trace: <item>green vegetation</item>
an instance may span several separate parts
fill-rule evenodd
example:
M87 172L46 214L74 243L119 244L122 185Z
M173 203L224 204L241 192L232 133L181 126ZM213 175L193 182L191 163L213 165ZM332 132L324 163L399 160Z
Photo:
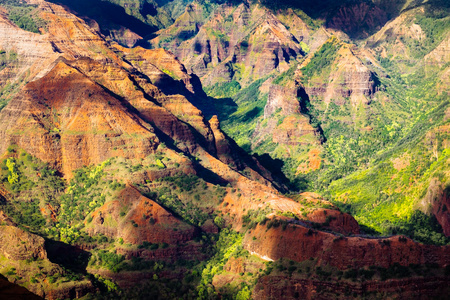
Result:
M264 107L267 101L267 95L262 96L259 90L260 86L267 78L263 78L256 81L246 88L242 89L233 96L233 102L219 100L215 100L214 104L219 114L219 118L221 121L221 126L224 130L229 135L243 148L248 151L250 151L250 142L249 138L253 133L263 114ZM209 91L214 91L215 88ZM233 91L230 88L229 91ZM218 93L224 93L224 91Z
M48 207L55 207L58 202L57 198L64 188L64 183L58 175L46 164L36 158L14 146L8 148L9 156L0 162L0 180L13 199L5 203L1 203L2 210L17 223L28 228L31 232L41 232L45 224L52 221L49 218L51 212ZM47 218L43 217L47 213Z
M18 264L36 267L31 276L20 278L22 268L4 263L6 258L0 257L1 272L25 283L59 285L89 279L100 292L86 297L124 299L143 298L158 299L250 299L254 288L261 276L278 276L284 279L306 279L347 283L450 274L450 268L443 269L433 265L393 265L387 269L373 266L357 269L349 266L343 271L311 259L300 263L283 259L272 263L266 263L243 248L244 235L260 225L286 230L291 222L299 217L293 213L276 211L268 206L244 210L241 232L231 230L230 221L235 215L227 216L218 209L232 204L223 201L227 193L241 193L236 186L220 186L196 169L198 175L186 175L187 155L171 153L163 143L155 153L141 159L113 158L95 166L87 166L75 171L70 180L64 181L53 168L12 144L0 162L0 183L5 188L0 199L0 209L22 228L46 237L46 244L56 243L64 249L91 249L72 260L82 267L71 271L55 266L47 267L40 259L25 261ZM403 234L425 244L446 245L450 243L436 219L428 213L436 192L449 187L448 163L450 158L448 125L450 104L443 77L448 67L425 66L415 63L440 43L449 29L448 16L439 11L427 9L425 14L416 18L428 39L419 45L407 44L413 57L407 63L400 57L378 57L383 69L371 61L363 61L373 72L372 77L377 91L374 97L356 101L348 95L326 101L316 96L298 98L302 113L286 117L281 107L265 120L263 114L268 99L266 80L272 77L274 85L291 87L299 63L291 63L290 68L281 74L274 72L251 83L251 70L243 63L229 64L235 76L231 82L223 82L204 88L219 113L222 127L237 143L250 153L258 154L261 161L273 168L292 191L317 191L334 204L330 205L309 201L300 194L286 195L302 205L300 212L304 216L318 208L338 208L355 216L366 234ZM195 239L178 245L140 239L136 244L128 243L127 231L122 237L114 231L120 222L126 223L126 229L139 236L146 225L165 226L176 234L179 228L164 223L150 212L154 203L142 198L130 204L122 199L129 190L123 191L129 184L137 188L140 193L165 208L173 215L194 227ZM309 63L302 68L303 77L300 84L327 83L342 44L333 36L313 54ZM162 27L172 22L168 15L160 11L165 2L135 1L128 6L123 0L111 1L124 7L126 12L144 23ZM255 138L263 128L285 126L286 120L310 123L317 131L301 137L296 145L277 145L269 134ZM35 32L42 26L35 17L35 7L18 5L19 1L6 1L18 4L9 10L9 17L22 28ZM146 281L136 289L122 290L112 281L94 274L112 274L141 274ZM18 62L15 52L0 51L0 71ZM319 170L303 173L300 167L307 164L314 149L320 159ZM20 84L16 82L3 87L0 108ZM196 24L191 31L185 31L175 38L170 36L159 43L165 43L192 38ZM224 45L229 41L229 36L220 31L209 31L208 36L217 39ZM139 211L138 219L131 219L133 205L142 205L148 211ZM265 4L272 8L286 8L286 0ZM94 234L104 221L112 229L101 234ZM310 223L314 229L328 226L333 219L330 215L323 224ZM248 51L249 42L244 38L237 51ZM219 234L207 233L212 222L219 228ZM307 24L316 29L320 21L306 18ZM210 8L225 1L201 1ZM59 250L49 248L49 258L55 259ZM226 17L226 27L232 24L231 14ZM303 42L302 49L308 53L310 45ZM346 82L343 76L337 79L337 86ZM242 267L242 273L236 274L231 268ZM164 261L157 258L168 254L173 256ZM189 157L197 167L200 158ZM48 134L59 133L53 126ZM390 240L379 240L386 247ZM187 1L172 1L175 6ZM303 12L297 9L294 13L303 16ZM198 252L203 261L195 260ZM402 235L398 242L407 242ZM62 266L68 262L55 261ZM345 238L337 235L336 240Z
M273 80L273 84L284 86L290 81L294 78L295 72L297 69L298 64L294 62L290 68L289 69L289 70L281 74Z
M442 232L442 228L434 216L427 215L420 211L416 211L408 218L407 222L401 223L398 227L389 229L392 233L404 234L411 237L416 240L423 243L428 244L443 245L450 244L450 239L446 237Z
M6 3L2 3L6 7L8 11L8 15L9 19L19 27L24 30L29 31L35 33L40 33L40 28L46 28L46 23L43 19L38 16L38 10L35 8L38 6L28 4L24 1L12 0L7 0Z
M0 51L0 71L7 67L9 65L14 65L18 60L17 53L13 51L8 52L1 50Z
M160 251L172 246L165 243L158 244L145 241L140 245L124 244L122 237L116 242L103 235L89 236L83 226L92 222L92 212L112 198L115 192L124 188L123 184L110 178L111 174L129 172L136 175L147 168L157 169L157 160L164 162L167 168L175 166L166 156L158 155L148 159L156 164L150 167L145 163L140 166L134 162L111 159L99 165L86 167L76 170L73 177L66 185L54 171L34 157L15 146L10 146L8 155L1 163L1 181L10 193L11 199L7 202L1 202L1 210L26 229L47 237L51 241L55 240L70 244L99 245L90 251L91 255L88 262L83 259L74 264L80 257L67 262L58 256L55 260L78 270L73 272L56 274L48 277L49 283L57 285L85 280L79 272L80 265L87 264L89 272L104 269L117 273L122 272L150 272L153 279L143 286L151 286L155 288L152 294L170 298L169 294L179 296L186 294L200 298L216 293L210 289L211 281L218 269L212 268L220 260L223 266L231 256L249 255L242 248L242 235L225 228L219 237L213 235L200 235L197 241L208 257L215 257L213 263L181 260L174 262L151 261L140 258L127 259L116 251L116 245L141 251ZM197 176L182 174L138 185L147 195L194 225L202 225L206 220L214 219L211 209L221 203L226 191L223 187L208 184ZM91 280L100 290L102 295L127 298L137 290L122 291L110 280L96 276L89 275ZM241 286L226 287L226 293L247 299L251 293L249 288L254 284L256 273L248 276L247 285ZM182 282L165 279L167 272L175 274L187 274ZM43 280L41 275L35 275L24 279L33 284L38 284ZM217 216L215 220L219 227L225 227L223 218ZM49 257L53 255L52 245L57 241L48 245ZM138 289L138 295L146 295L146 291ZM9 269L10 276L16 276L15 270ZM40 194L40 198L33 200L32 196ZM186 268L194 271L186 273Z
M212 299L218 296L217 291L223 297L231 299L251 299L251 291L257 280L260 276L264 275L263 269L265 268L264 263L259 259L254 256L250 256L249 252L243 249L242 244L243 235L227 229L223 229L220 233L214 248L215 255L207 261L201 273L201 277L197 287L198 299ZM243 283L232 282L220 288L216 291L212 285L212 281L215 276L220 276L227 273L224 267L229 260L235 258L243 258L247 261L251 261L255 266L259 265L259 269L257 268L251 272L242 273L239 277Z
M404 39L405 44L415 51L409 62L402 56L396 57L378 58L389 76L372 78L378 91L368 104L356 104L348 97L333 99L327 104L318 96L299 98L303 113L309 118L309 122L322 134L323 145L314 147L306 136L304 143L294 147L274 144L270 135L255 138L255 131L266 128L271 120L263 120L262 113L268 96L259 90L260 81L256 81L237 92L229 88L233 84L220 84L208 88L209 95L223 98L215 102L223 130L248 152L257 154L267 162L267 166L278 166L271 171L282 171L290 182L290 188L299 191L309 190L318 192L352 215L369 231L385 234L403 233L421 242L441 245L448 243L432 219L421 222L412 221L422 211L430 211L427 207L416 206L425 196L432 180L438 179L438 184L444 187L448 185L448 173L444 170L448 157L446 142L449 138L445 130L438 131L439 126L448 125L448 121L444 121L444 113L450 109L442 77L448 65L441 68L419 64L418 60L439 44L448 32L448 15L441 10L447 6L427 5L423 15L417 14L416 20L428 38L420 43L422 48L416 47ZM342 43L333 36L313 54L309 63L301 69L303 76L301 84L315 86L328 81ZM315 148L320 149L320 169L304 174L298 172L299 164L307 164L309 152ZM275 77L273 83L282 86L290 82L296 68L294 64L288 71ZM284 117L276 111L271 117L278 126L283 123ZM375 73L381 72L378 68L364 62ZM339 83L343 78L332 78ZM411 227L414 222L422 225Z
M445 146L440 142L448 138L448 133L442 132L437 132L434 138L426 133L433 127L437 128L442 122L442 112L449 106L448 102L443 101L441 105L418 118L417 123L413 124L403 138L388 142L392 146L378 150L380 154L368 162L374 165L369 168L363 168L342 179L332 182L341 176L338 172L332 175L335 171L321 174L318 180L324 180L328 175L335 176L329 179L328 195L336 200L338 205L355 216L360 223L367 225L384 234L400 232L407 234L422 242L442 244L446 242L436 227L424 225L422 234L417 227L413 229L409 227L410 220L414 218L413 212L417 209L416 204L425 197L428 188L433 179L438 180L439 184L445 185L448 180L444 174L449 153ZM436 143L437 147L433 149L428 146L429 142ZM433 120L434 125L426 124L426 120Z
M448 3L444 3L440 0L438 1L430 1L424 5L425 10L425 14L418 14L416 17L416 21L417 23L425 33L427 38L422 45L417 45L422 48L423 53L428 52L435 48L445 37L450 28L450 15L449 17L450 9Z
M322 78L327 78L327 71L328 73L337 55L337 51L338 51L341 45L337 38L336 39L334 36L321 46L321 48L316 52L315 52L309 63L304 67L301 70L303 74L303 81L308 82L315 75L321 75Z
M168 208L182 218L187 223L200 226L208 219L214 219L214 214L210 214L214 207L221 203L225 194L225 189L219 186L208 186L204 180L194 175L179 174L178 176L166 177L148 184L147 187L142 187L142 193L149 198L154 200L163 206Z
M95 263L99 266L104 267L114 272L115 273L119 272L123 267L122 263L125 259L123 255L119 255L113 252L111 252L104 250L100 250L90 257L90 264L94 264Z
M205 92L211 97L218 98L232 97L233 96L238 92L239 92L241 88L240 84L236 81L232 81L230 82L218 83L218 84L204 88Z

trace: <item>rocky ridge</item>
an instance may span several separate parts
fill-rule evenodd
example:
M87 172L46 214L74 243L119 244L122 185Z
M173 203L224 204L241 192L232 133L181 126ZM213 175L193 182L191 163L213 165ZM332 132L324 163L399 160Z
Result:
M304 53L298 41L271 12L261 6L244 3L238 6L228 5L221 5L214 11L211 19L205 23L195 25L199 28L195 36L179 44L162 44L162 46L169 48L185 65L202 79L202 83L207 86L217 82L229 81L234 79L246 84L252 79L258 79L275 70L286 70L288 63ZM160 37L166 35L173 30L170 26L166 31L160 33ZM205 8L199 8L197 4L192 4L196 11ZM293 17L292 23L299 22L297 18ZM160 43L158 37L151 43ZM296 32L300 39L302 33ZM229 32L225 36L220 32ZM190 24L183 25L189 28ZM173 26L179 26L176 22Z
M280 195L270 173L249 156L242 155L236 144L221 130L219 119L215 116L208 121L202 113L202 106L207 101L197 77L188 73L176 56L166 50L128 49L107 41L86 23L59 6L40 1L41 14L49 23L48 33L31 37L42 40L42 57L18 52L19 59L28 55L30 60L20 68L31 66L30 80L0 113L0 122L7 125L0 129L0 152L4 153L11 143L49 163L69 180L73 171L88 165L97 165L112 157L120 157L135 162L163 152L164 163L158 158L155 167L131 178L121 178L122 174L111 175L113 179L130 180L126 188L93 212L85 222L87 232L92 236L101 234L112 239L123 238L131 247L117 247L115 251L129 259L136 257L153 260L177 259L204 259L203 248L193 240L205 232L218 230L213 226L192 226L159 204L157 198L141 196L144 186L154 180L183 173L202 177L211 185L223 185L224 201L212 210L235 230L246 231L243 244L249 252L265 260L290 259L301 263L314 257L320 266L332 265L339 269L362 268L372 265L387 268L394 265L435 264L444 267L449 265L448 247L426 246L400 236L376 239L363 236L346 236L360 234L360 228L354 218L314 195L303 195L308 201ZM263 8L242 4L237 7L225 5L219 8L229 16L236 14L233 25L248 25L252 18L259 17L246 33L232 32L229 41L218 33L224 30L223 15L217 14L199 29L194 39L181 43L180 48L192 59L192 46L201 59L186 62L190 70L197 68L205 83L234 79L246 86L246 81L288 70L289 63L306 54L298 40L307 41L312 35L292 11L285 23L299 24L301 30L292 33L275 16ZM354 46L330 39L330 43L339 44L326 85L313 77L304 83L302 69L313 59L312 54L301 62L293 81L290 77L286 86L267 82L268 99L263 112L268 130L261 125L255 136L274 134L272 142L289 146L320 145L320 129L312 126L305 102L299 101L299 95L310 95L312 102L337 105L368 106L377 90L376 74L367 65L365 53ZM311 149L307 168L300 164L297 172L320 169L320 149ZM223 266L227 272L250 271L262 264L242 264L235 259ZM143 241L168 244L166 248L151 252L138 247ZM439 223L446 224L446 198L435 207ZM253 297L267 297L280 294L276 287L264 294L260 284ZM0 25L23 38L23 32L6 20ZM78 295L68 290L63 293L45 294L47 298ZM32 68L44 62L52 66L38 74ZM308 282L294 283L308 286L307 293L321 284ZM377 287L392 291L390 284L373 283ZM199 23L185 22L176 26L200 26ZM216 285L235 279L231 278L217 279ZM279 114L280 120L272 119L273 114ZM109 274L110 279L121 277ZM89 270L98 275L102 271Z

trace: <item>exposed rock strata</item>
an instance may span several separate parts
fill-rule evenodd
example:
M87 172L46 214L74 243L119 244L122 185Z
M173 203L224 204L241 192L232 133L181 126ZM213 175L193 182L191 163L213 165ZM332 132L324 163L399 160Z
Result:
M106 203L92 214L92 222L87 224L89 234L96 234L100 233L113 238L123 238L125 243L140 244L144 241L152 243L163 243L174 244L183 243L192 240L196 235L199 230L179 220L157 203L141 195L138 190L133 187L128 186L118 195L117 199ZM123 216L120 212L126 212Z
M275 70L284 70L288 68L287 63L302 55L302 50L296 37L268 10L260 6L244 3L236 7L231 5L222 5L217 8L210 20L203 24L198 23L197 26L202 26L195 33L195 37L179 44L179 46L172 45L168 46L175 54L189 69L200 76L204 85L211 85L220 81L228 81L235 77L246 84L251 78L256 79L264 76ZM304 23L303 30L295 32L300 39L309 33ZM296 24L300 23L298 16L292 16L286 22L290 24ZM161 37L168 33L176 29L169 27L165 32L160 32ZM241 65L246 68L238 71L232 66ZM159 43L160 36L151 43ZM245 74L236 74L236 72L245 72ZM227 31L226 35L220 34ZM171 27L179 26L175 24Z
M256 128L253 136L256 138L257 142L269 138L275 143L278 144L293 146L312 143L319 144L321 139L319 131L311 126L309 117L301 113L302 108L297 95L297 88L293 87L284 87L273 84L269 86L269 90L267 103L264 109L264 118L265 122L264 127L261 123ZM302 136L310 135L313 138L306 141L302 141Z
M151 126L129 112L125 104L111 95L106 91L77 70L60 61L51 72L44 77L27 85L21 94L12 100L0 113L0 119L3 126L0 131L1 141L0 150L2 154L10 144L15 144L37 157L45 161L50 162L67 176L71 177L71 171L89 164L98 164L119 153L115 148L120 148L120 154L127 158L142 157L152 152L156 148L158 141Z
M450 60L450 36L449 34L435 49L425 56L425 61L430 64L436 64L440 67L441 67Z
M303 86L307 95L313 98L320 99L326 103L330 103L332 101L336 104L341 105L345 103L347 98L354 107L360 103L369 104L373 95L377 90L377 82L376 75L362 63L361 59L356 56L354 52L357 49L352 49L351 45L342 45L337 52L337 57L333 62L333 67L329 75L321 80L315 79L311 80ZM299 70L297 73L299 83L302 82L302 74Z
M22 230L16 227L12 226L0 226L0 254L4 256L10 260L43 259L47 259L47 253L44 246L45 240L41 237Z
M244 240L245 249L271 259L276 260L284 257L299 262L313 258L317 259L319 265L330 265L341 269L356 268L361 268L365 266L377 266L386 268L396 263L405 266L412 264L437 264L441 266L450 265L450 246L441 246L423 245L401 236L396 236L385 238L340 237L333 234L308 228L301 225L291 224L284 230L280 228L268 228L264 226L258 225L252 234L247 234ZM257 239L252 239L253 235Z
M449 292L448 284L450 283L448 278L419 278L393 279L385 281L369 281L361 283L354 283L342 281L326 281L311 279L303 279L287 278L283 276L270 275L260 278L252 294L252 299L327 299L339 297L345 299L359 297L372 299L384 298L388 295L396 299L439 299Z

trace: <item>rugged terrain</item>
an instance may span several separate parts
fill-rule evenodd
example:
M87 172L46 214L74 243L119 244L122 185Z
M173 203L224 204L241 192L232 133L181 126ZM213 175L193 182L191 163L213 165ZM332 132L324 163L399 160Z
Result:
M393 1L325 1L321 11L310 1L140 1L79 1L9 0L0 6L0 272L12 284L17 284L46 299L73 298L252 299L399 298L438 298L447 294L450 270L449 157L449 9L445 1L411 2ZM0 290L0 295L23 295L24 290Z

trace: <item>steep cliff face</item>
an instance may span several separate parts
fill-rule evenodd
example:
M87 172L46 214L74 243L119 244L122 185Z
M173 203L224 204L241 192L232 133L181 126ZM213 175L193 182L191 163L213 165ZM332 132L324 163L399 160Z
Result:
M213 131L197 106L204 107L205 95L196 76L188 75L183 65L171 54L164 50L127 49L117 45L113 47L83 21L69 13L59 6L41 1L38 8L42 10L41 16L48 21L48 32L43 35L31 35L42 42L44 46L36 48L33 56L20 52L18 60L29 57L29 61L24 61L23 70L33 70L33 66L44 65L54 67L52 71L40 68L39 71L46 72L45 78L27 86L27 92L13 100L2 113L2 117L6 124L2 152L12 143L16 143L31 153L44 160L49 161L68 177L74 169L87 164L96 164L114 155L123 155L127 157L142 157L154 150L158 142L150 123L155 125L162 134L159 138L168 139L178 144L179 149L193 154L200 145L212 156L217 156L216 143ZM18 131L21 126L27 130L39 132L26 138L7 134L6 130ZM5 20L3 28L5 36L7 31L27 34ZM29 44L19 44L9 33L8 39L3 40L7 46L9 41L17 43L26 51L30 51ZM216 129L222 144L230 144L225 136ZM66 63L56 62L58 55L70 60ZM138 110L138 115L126 108L130 103ZM238 156L234 156L234 164L241 167L243 165ZM32 115L36 122L32 124L25 121ZM93 107L100 115L87 114ZM119 111L128 116L123 121ZM32 100L34 106L30 107L27 102ZM145 135L134 139L137 133ZM38 110L49 110L45 114ZM84 98L92 98L87 103ZM114 115L114 125L110 115ZM232 162L228 156L226 163ZM38 149L46 149L45 153ZM90 123L84 123L88 118Z
M301 16L292 9L289 8L284 11L280 11L276 12L276 16L289 30L293 35L298 42L303 42L306 44L310 44L317 37L316 33L312 30L302 18L306 15Z
M220 122L215 114L209 121L210 126L214 134L215 140L215 146L217 151L217 155L220 160L226 164L233 164L240 163L239 155L232 149L236 149L236 145L232 143L228 137L224 134L220 127Z
M371 2L364 2L360 3L356 3L344 4L335 11L331 13L327 21L327 27L340 30L344 32L353 38L365 38L371 35L375 31L379 30L388 20L386 12Z
M0 228L0 238L2 242L0 246L0 259L2 259L2 263L0 267L0 272L6 275L11 282L21 285L26 284L28 290L41 297L48 299L54 299L70 297L81 297L89 293L94 291L92 283L84 278L69 283L55 284L49 281L48 276L52 276L56 274L63 277L69 274L56 264L52 263L49 259L44 238L13 226L2 226ZM10 294L12 300L13 298L23 294L25 298L33 299L33 295L16 290L14 291L6 290L2 282L0 290L0 296L3 297Z
M300 262L313 258L317 259L319 265L331 265L340 269L359 268L366 266L376 266L387 268L396 263L405 266L412 264L437 264L441 266L448 265L450 261L449 246L438 247L420 244L404 237L398 236L387 238L370 239L359 237L342 237L309 228L293 223L283 229L278 227L269 229L265 226L258 225L252 233L248 233L244 240L244 245L247 250L260 256L275 260L283 257Z
M255 288L252 295L252 299L329 299L329 297L338 299L359 298L374 298L390 296L399 299L409 299L419 297L425 299L433 299L438 298L448 293L448 278L439 278L427 279L422 278L400 279L395 279L382 282L378 281L369 281L361 283L355 283L339 281L324 281L317 279L288 279L283 276L270 275L261 278Z
M2 73L8 75L1 83L3 87L6 83L6 79L9 79L11 83L17 82L20 78L21 83L42 77L54 66L54 62L61 56L71 60L81 56L90 57L99 61L112 60L118 62L118 58L115 53L110 50L105 40L100 36L96 30L88 26L84 21L70 13L62 7L54 4L39 0L32 3L38 5L37 9L39 16L47 22L47 28L40 34L32 33L19 28L8 19L4 10L0 15L0 48L5 51L11 52L12 51L17 54L17 63L9 68L3 70Z
M172 43L165 46L172 50L188 68L198 75L206 86L219 82L228 81L235 79L245 84L264 76L275 70L287 70L289 62L302 55L302 49L296 37L268 10L260 6L243 3L238 6L228 5L221 5L214 10L209 21L202 24L196 23L196 30L191 31L196 36L177 45ZM150 42L160 44L161 37L176 29L169 27L166 31L162 32L159 37ZM296 24L300 22L294 12L290 10L291 16L287 23ZM197 11L206 9L195 4L188 7L185 14L189 14L191 10ZM302 30L294 32L301 38L307 33L306 24ZM185 32L192 26L191 21L183 25ZM173 27L182 25L175 23Z
M151 44L158 47L158 48L173 49L177 48L181 43L197 34L200 28L205 22L205 14L204 9L200 4L196 2L192 2L186 6L184 13L177 18L172 25L167 28L162 29L156 33L158 36L151 40Z
M16 56L16 59L10 61L0 72L0 86L3 87L8 83L13 83L18 81L21 77L22 81L31 79L38 74L41 76L47 72L49 65L59 56L53 50L51 45L42 35L22 30L16 26L8 19L6 10L2 9L0 12L0 49L8 54L9 58L12 55Z
M288 71L283 82L274 83L277 79L264 83L260 90L267 92L267 101L264 107L264 113L257 125L252 135L252 148L259 152L258 147L268 147L264 145L270 145L270 155L275 158L286 160L287 159L291 160L292 164L290 172L298 174L303 173L308 173L319 168L322 161L321 157L323 137L319 127L313 127L310 116L305 113L307 109L301 102L303 100L299 96L298 88L293 80L294 72ZM312 148L305 153L301 153L308 147Z
M301 113L301 105L297 96L297 88L284 87L279 85L270 85L269 90L267 103L264 108L264 126L261 122L255 131L254 136L259 141L268 137L272 139L273 143L290 146L309 145L313 144L320 145L320 132L310 124L310 118Z
M266 105L264 109L264 118L269 118L278 109L280 109L284 115L299 114L301 109L300 104L297 98L297 90L294 88L285 87L277 85L270 85L269 89L268 100Z
M438 222L442 227L443 232L446 236L450 236L450 213L448 209L450 208L450 197L449 190L448 188L438 195L437 194L436 200L432 206L432 212L436 218Z
M126 157L142 157L150 153L156 148L158 141L150 125L128 112L125 103L112 96L105 90L78 71L61 61L44 77L27 85L22 94L13 99L0 114L3 126L1 132L2 139L1 152L5 151L10 144L15 144L26 150L42 160L50 162L64 174L70 177L72 170L94 163L98 164L110 157L117 154L115 148L120 147L120 153Z
M251 136L253 150L266 146L274 158L282 158L293 179L303 179L298 190L305 189L314 179L323 191L352 165L369 169L373 156L359 162L351 157L356 151L362 156L380 149L366 147L379 137L397 138L399 125L381 113L391 110L392 98L378 96L378 74L387 72L376 61L373 49L380 49L381 58L396 45L402 50L402 38L422 41L422 28L403 20L400 27L392 28L396 37L390 41L389 24L362 49L333 37L324 27L312 30L299 11L291 9L271 11L258 4L189 5L184 13L172 26L160 31L150 43L170 48L174 53L162 49L126 48L113 43L100 34L98 24L86 22L59 5L36 0L40 16L49 23L41 35L24 32L7 20L4 9L0 15L0 50L17 54L18 59L0 71L0 86L27 75L7 106L0 111L0 154L8 152L2 159L3 184L9 191L0 188L0 204L8 208L15 220L22 220L22 213L46 214L48 230L38 229L50 239L64 239L97 256L77 274L81 276L74 287L62 280L52 286L55 276L70 278L71 274L48 262L44 239L15 228L12 219L0 210L1 236L19 247L0 246L0 252L13 267L25 259L39 259L35 266L17 273L24 278L20 283L38 281L33 290L50 299L82 296L93 289L92 283L81 275L87 272L116 280L121 287L129 288L150 281L163 285L172 278L183 284L202 282L202 287L188 286L194 297L211 291L212 287L224 291L231 285L249 283L239 273L261 274L253 295L255 299L293 297L318 298L351 292L361 296L379 289L394 297L415 297L414 286L433 295L445 294L448 280L443 275L450 263L450 247L426 246L404 237L370 238L363 236L355 219L315 193L280 195L279 190L286 191L260 163L245 153L222 130L219 120L225 113L213 108L202 88L202 84L231 90L250 103L247 111L238 103L236 120L258 118ZM265 260L283 261L292 259L292 264L313 261L315 267L331 267L340 270L417 266L439 266L439 278L422 280L411 279L357 283L321 280L292 276L291 271L262 275ZM329 27L344 28L347 33L365 35L384 20L384 15L371 4L341 7L327 23ZM441 134L449 132L446 124L425 136L424 149L436 157L419 170L437 177L448 177L447 169L431 169L447 164L448 139ZM24 161L37 162L33 156L47 162L68 180L80 168L68 186L42 187L40 172L27 183ZM398 171L409 165L400 158L393 158L384 164L390 190L366 206L374 210L385 202L383 196L397 193L389 166ZM449 236L448 191L441 191L431 210ZM446 64L447 38L423 60L432 71ZM36 189L53 204L22 201L28 187ZM143 10L151 16L157 6L144 8L129 0L119 2L132 11ZM197 261L210 259L217 249L213 262L223 263L221 275L213 276L218 266ZM422 119L417 105L413 110L420 121L449 116L443 111ZM352 190L346 189L334 194L344 207ZM44 275L34 278L42 261L50 264ZM103 162L117 156L114 167L103 169ZM410 49L398 57L414 57ZM444 86L446 70L438 70ZM130 45L138 38L130 31ZM369 187L382 195L380 186ZM396 120L404 118L407 113L399 113ZM375 139L364 139L373 131ZM331 141L324 146L326 133ZM217 241L216 249L208 246Z
M368 104L376 91L376 76L361 60L355 53L358 49L354 46L342 43L335 38L331 38L308 61L308 59L301 64L297 73L297 80L304 84L304 89L309 97L322 101L326 104L333 102L338 105L344 105L349 99L352 106L356 106L360 104ZM321 70L314 69L314 63L321 60L328 61ZM311 62L312 68L307 67Z

